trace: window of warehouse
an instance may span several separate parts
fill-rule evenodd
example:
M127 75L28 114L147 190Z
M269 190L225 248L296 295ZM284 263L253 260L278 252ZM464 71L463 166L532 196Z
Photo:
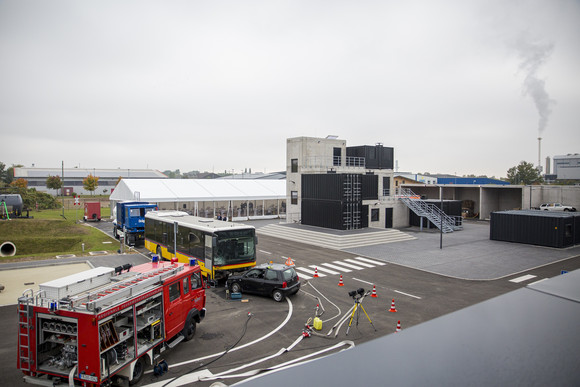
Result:
M293 173L297 173L298 171L298 159L291 159L291 172Z
M379 209L371 209L371 221L379 221Z
M298 204L298 192L296 191L291 191L291 204L295 205Z

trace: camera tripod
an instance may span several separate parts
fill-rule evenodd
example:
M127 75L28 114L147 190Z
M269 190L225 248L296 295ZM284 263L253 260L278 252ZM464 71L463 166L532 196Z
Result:
M372 327L376 330L369 316L364 308L362 304L364 297L370 294L369 290L366 294L363 288L359 288L358 290L349 292L349 294L354 300L354 304L347 330L346 331L346 335L348 335L351 325L356 313L356 324L358 327L358 322L361 308L364 313Z

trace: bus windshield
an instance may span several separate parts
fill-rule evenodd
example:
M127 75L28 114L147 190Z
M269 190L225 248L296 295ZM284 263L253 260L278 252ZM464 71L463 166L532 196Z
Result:
M227 265L242 262L255 261L255 246L254 229L250 230L239 230L221 231L217 233L217 243L214 255L214 265Z

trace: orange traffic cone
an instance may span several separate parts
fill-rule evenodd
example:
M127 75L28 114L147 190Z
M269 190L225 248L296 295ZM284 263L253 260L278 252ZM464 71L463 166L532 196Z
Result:
M344 286L343 279L343 278L341 274L340 277L339 281L338 286Z
M377 286L373 285L373 290L371 296L372 297L376 298L377 296L378 298L376 291L376 287Z
M396 308L395 307L395 302L393 298L392 300L391 309L390 307L389 312L397 312Z
M315 267L315 271L313 276L314 278L318 278L319 276L317 271L317 267Z
M289 256L285 262L285 265L288 266L293 266L294 264L293 260L292 260Z
M397 326L395 332L396 334L396 332L400 332L401 330L401 326L400 319L397 324Z

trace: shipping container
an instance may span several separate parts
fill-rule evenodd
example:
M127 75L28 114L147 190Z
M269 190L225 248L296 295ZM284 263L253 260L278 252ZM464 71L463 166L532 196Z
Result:
M492 212L490 219L490 239L493 240L513 242L560 248L569 247L580 243L580 213L551 212L534 210L513 210L509 211Z
M341 201L318 200L310 199L303 199L301 208L302 210L302 216L301 223L307 225L315 226L340 230L344 229L343 204Z
M84 205L84 220L87 221L100 221L101 219L101 209L100 202L85 202Z
M462 209L462 200L443 200L443 212L447 215L456 218L460 218ZM411 226L415 226L420 227L421 217L412 211L410 211L409 223ZM441 201L434 199L428 199L423 201L426 203L431 204L438 208L441 208ZM426 218L424 217L423 223L423 227L430 228L436 228L436 226Z
M368 169L393 169L394 152L394 148L390 147L385 147L379 144L374 146L370 146L366 145L362 146L346 147L346 157L355 157L364 158L364 166Z
M301 194L301 223L309 225L342 230L359 229L368 225L368 209L363 213L362 200L378 200L378 176L373 174L346 174L330 173L328 174L303 174L301 182L302 189Z
M371 173L366 173L368 174L362 175L362 200L378 200L378 176Z

